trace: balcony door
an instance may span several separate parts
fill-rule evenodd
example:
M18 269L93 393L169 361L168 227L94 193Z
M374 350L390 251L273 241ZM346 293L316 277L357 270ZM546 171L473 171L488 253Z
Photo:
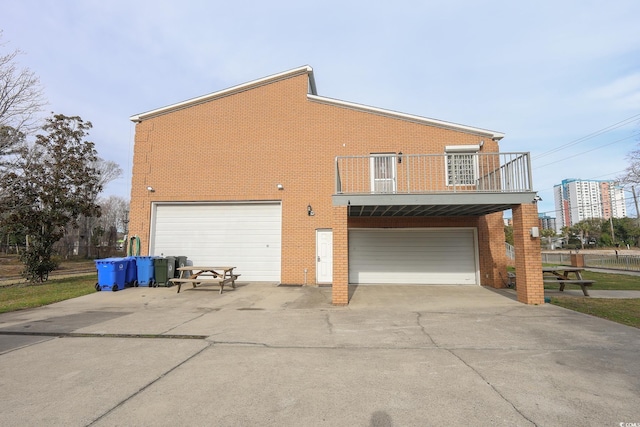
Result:
M372 154L370 158L371 184L371 193L395 193L397 188L396 185L396 153L382 153L380 154Z

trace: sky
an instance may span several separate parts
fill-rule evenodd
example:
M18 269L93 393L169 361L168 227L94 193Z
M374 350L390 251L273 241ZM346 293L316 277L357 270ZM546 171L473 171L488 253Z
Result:
M105 188L104 194L129 198L135 126L128 117L305 65L313 66L318 95L506 133L499 147L504 152L531 152L534 188L540 196L539 212L556 217L552 187L567 178L615 180L629 164L626 155L640 145L640 2L636 0L538 0L532 3L507 0L337 1L302 2L298 1L200 0L3 0L0 9L0 54L19 49L18 65L29 68L40 78L48 104L43 112L79 116L94 124L88 139L95 143L100 157L119 163L125 174ZM627 195L629 216L636 216L630 191Z

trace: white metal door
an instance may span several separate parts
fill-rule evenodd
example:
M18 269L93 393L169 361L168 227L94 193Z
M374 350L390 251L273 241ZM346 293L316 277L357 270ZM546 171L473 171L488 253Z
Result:
M151 228L150 255L186 256L195 264L227 266L235 266L243 281L281 281L281 207L280 203L159 203L154 205Z
M371 193L396 193L396 154L373 154L370 158L371 184Z
M332 273L333 265L332 261L333 249L333 244L332 229L319 229L316 233L316 283L332 283Z
M476 231L474 228L435 228L433 229L370 229L349 231L349 283L358 284L479 284L479 272Z

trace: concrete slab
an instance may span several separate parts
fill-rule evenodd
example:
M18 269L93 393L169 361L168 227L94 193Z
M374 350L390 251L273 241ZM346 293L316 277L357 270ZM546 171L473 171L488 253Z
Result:
M640 364L628 364L629 350L611 350L601 346L581 345L573 348L559 348L551 350L495 350L461 349L453 351L501 395L508 399L523 417L533 421L538 425L583 425L617 425L637 422L639 414L640 386L637 380L640 376Z
M471 286L353 286L351 305L337 308L330 304L330 288L278 287L273 284L246 284L222 294L189 289L176 295L175 288L136 288L113 293L97 293L37 309L0 315L0 425L346 425L419 425L432 424L527 425L615 425L640 421L640 330L550 305L529 306L518 303L508 291ZM35 328L62 336L5 335Z
M26 335L4 335L0 334L0 355L7 352L17 349L49 340L54 339L54 337L48 336Z
M201 353L186 365L177 369L100 420L96 426L127 425L151 425L168 426L181 419L192 425L231 425L290 426L315 425L348 426L359 425L462 425L472 420L479 425L531 425L517 410L462 361L445 350L349 349L281 349L216 345ZM173 390L174 398L167 399L166 390Z
M43 333L47 334L58 333L68 333L74 331L87 325L101 323L114 318L125 316L130 313L124 312L116 312L92 310L82 312L50 317L44 319L30 320L19 323L12 323L11 325L0 327L0 333L7 332L12 332L34 334Z
M202 340L131 339L105 338L58 338L0 355L0 425L10 426L27 425L70 426L87 426L120 405L206 347Z

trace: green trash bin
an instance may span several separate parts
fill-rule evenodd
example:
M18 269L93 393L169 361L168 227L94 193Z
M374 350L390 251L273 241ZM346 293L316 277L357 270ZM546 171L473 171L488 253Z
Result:
M175 261L174 276L172 276L176 278L180 277L180 271L177 269L181 267L187 266L187 256L175 256Z
M155 287L162 286L170 286L172 282L169 282L169 279L174 277L175 261L174 257L169 256L167 257L154 258Z

